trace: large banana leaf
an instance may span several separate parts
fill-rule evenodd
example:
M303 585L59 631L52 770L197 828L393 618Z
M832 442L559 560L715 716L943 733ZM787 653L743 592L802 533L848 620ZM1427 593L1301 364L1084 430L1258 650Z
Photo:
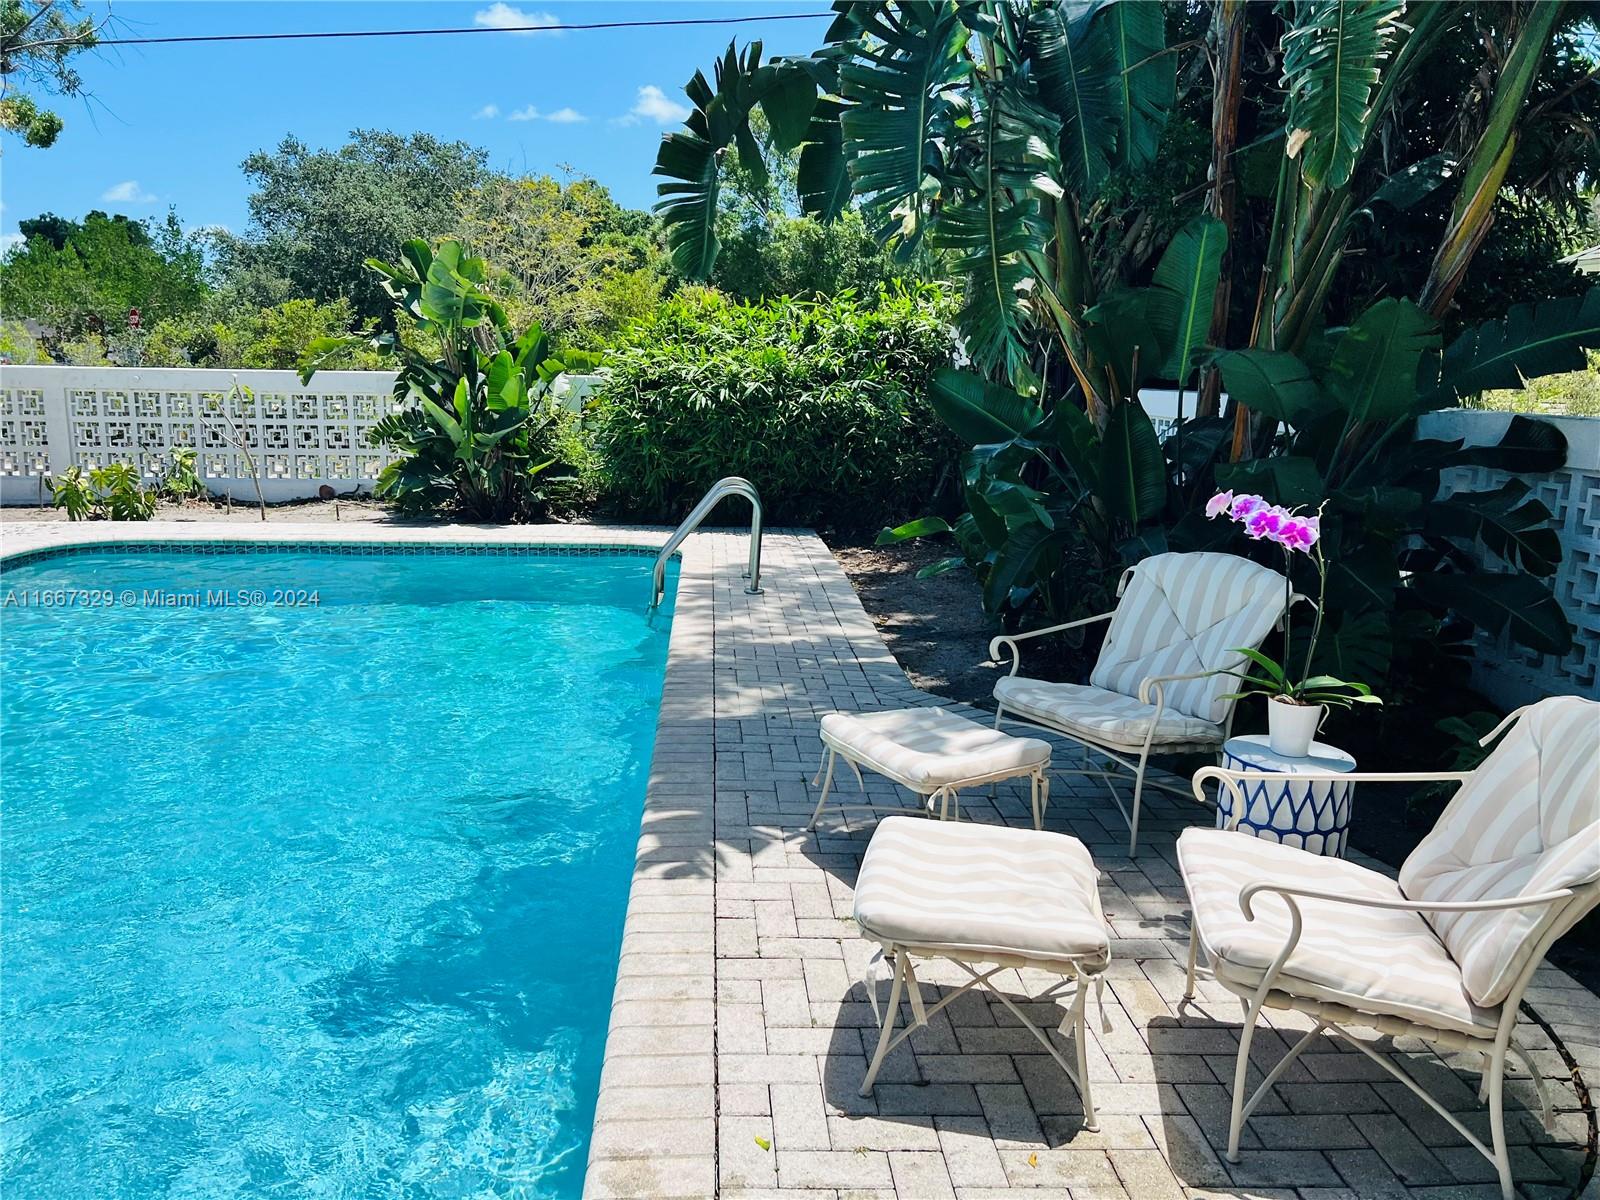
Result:
M720 160L724 148L715 146L698 133L678 130L663 137L654 173L670 176L676 182L659 184L655 213L661 218L674 266L689 279L703 279L709 276L721 246L715 232Z
M985 370L1001 372L1010 379L1025 364L1030 317L1029 296L1036 280L1025 256L1045 249L1052 230L1040 211L1039 195L1060 196L1060 188L1052 177L1057 124L1052 116L1029 103L1013 86L990 86L966 139L979 157L960 179L959 199L942 210L929 238L934 247L952 252L952 264L967 277L960 323L971 359Z
M1165 502L1166 488L1166 465L1156 433L1148 416L1137 403L1125 401L1112 407L1101 441L1099 495L1108 515L1121 519L1134 526L1159 514Z
M1227 229L1221 220L1204 214L1188 222L1173 238L1155 270L1148 312L1168 350L1159 374L1176 381L1180 388L1187 387L1208 334L1223 255L1227 242ZM1114 9L1128 8L1126 3L1118 3Z
M664 135L652 173L671 180L657 185L659 200L654 209L663 222L674 266L690 279L708 278L720 248L715 232L720 164L729 146L737 142L743 159L752 170L765 171L748 124L752 107L772 96L775 111L781 98L788 98L790 108L804 103L804 87L812 86L811 99L814 104L815 86L796 83L797 72L762 64L762 43L753 41L741 54L731 42L715 69L715 89L698 70L683 90L693 105L684 130ZM786 132L800 122L797 114L791 122L787 109L780 119Z
M1523 380L1562 372L1582 370L1586 365L1585 348L1600 348L1600 285L1580 297L1568 297L1514 306L1505 317L1464 330L1443 353L1440 386L1426 398L1430 407L1447 406L1460 397L1491 389L1521 387Z
M1368 307L1339 339L1324 379L1325 389L1353 421L1394 420L1415 413L1419 401L1418 378L1424 355L1437 348L1440 341L1432 319L1409 300L1389 298Z
M1155 320L1152 301L1156 294L1154 288L1121 288L1110 293L1083 314L1085 341L1096 357L1114 376L1117 394L1128 399L1135 397L1143 383L1159 374L1169 350L1162 337L1171 322Z
M1259 494L1271 502L1290 507L1313 506L1326 494L1326 485L1314 460L1300 455L1275 455L1236 463L1219 465L1215 473L1218 487L1242 493Z
M938 415L967 445L989 445L1025 435L1037 427L1044 418L1044 413L1037 403L1007 388L991 383L973 372L942 368L935 373L931 383L930 402Z
M943 165L942 147L962 106L957 92L970 76L970 64L961 54L968 34L950 2L912 4L874 12L864 26L869 37L839 69L840 94L850 103L840 117L853 189L872 228L908 249L921 236L924 208L938 196Z
M1364 147L1371 127L1371 98L1397 27L1396 18L1401 6L1394 0L1294 0L1288 11L1289 27L1283 38L1283 76L1289 92L1288 156L1300 160L1302 174L1311 184L1340 187L1348 182Z
M1224 388L1232 398L1251 410L1298 428L1325 412L1327 407L1309 369L1301 359L1288 352L1252 348L1225 352L1215 355L1212 361L1221 370Z
M1166 53L1164 6L1144 0L1115 0L1094 16L1090 35L1103 41L1115 75L1113 92L1116 103L1119 159L1124 164L1138 167L1155 160L1169 111L1176 101L1176 55Z
M1109 39L1093 33L1104 11L1073 21L1067 6L1052 4L1036 8L1030 16L1026 39L1040 101L1061 121L1060 158L1066 188L1085 205L1096 196L1115 162L1119 130L1119 77L1114 75L1115 61Z
M1418 573L1410 577L1407 584L1424 599L1451 609L1494 637L1504 633L1520 644L1543 654L1565 655L1572 646L1572 628L1560 604L1547 586L1526 573Z
M838 102L819 97L813 111L810 124L798 160L796 185L801 208L805 214L829 221L838 217L848 204L851 186L846 164L839 116L842 109Z
M1551 512L1539 499L1528 499L1529 486L1520 480L1512 479L1490 492L1457 492L1428 506L1427 527L1430 532L1478 542L1509 565L1543 578L1554 574L1563 556L1559 533L1550 526Z

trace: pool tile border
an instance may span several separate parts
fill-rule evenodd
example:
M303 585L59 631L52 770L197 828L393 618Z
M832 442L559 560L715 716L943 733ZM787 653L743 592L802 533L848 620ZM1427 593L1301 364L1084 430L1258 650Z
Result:
M675 1197L712 1196L716 1190L714 970L714 621L713 556L708 535L696 533L681 546L666 671L632 879L584 1191L586 1197L634 1196ZM106 523L0 525L0 571L40 560L106 552L255 553L565 555L657 553L671 531L647 526L546 525L505 527L272 524Z

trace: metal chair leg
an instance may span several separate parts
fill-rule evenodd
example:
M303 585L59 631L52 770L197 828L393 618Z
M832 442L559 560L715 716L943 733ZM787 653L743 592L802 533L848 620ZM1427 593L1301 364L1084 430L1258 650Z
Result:
M814 830L822 812L833 780L836 752L830 747L826 756L826 777L822 785L821 795L811 818L806 827L807 831ZM823 770L819 768L819 776Z
M863 1098L870 1095L877 1075L886 1056L898 1014L898 1007L905 980L907 954L898 947L893 947L895 968L888 1006L885 1012L877 1046L859 1093Z
M1080 974L1077 978L1077 993L1073 1007L1075 1056L1077 1077L1074 1081L1077 1086L1084 1111L1084 1128L1090 1132L1098 1132L1099 1126L1093 1103L1087 1062L1085 1013L1090 979Z
M1198 942L1197 929L1193 915L1191 912L1191 927L1188 945L1186 977L1186 983L1183 998L1190 1001L1194 998L1196 983L1197 949Z
M1239 1144L1242 1128L1246 1098L1245 1089L1249 1059L1249 1051L1261 1005L1260 998L1249 1004L1240 1034L1240 1043L1233 1083L1229 1136L1226 1158L1231 1163L1239 1163Z
M1503 1200L1514 1200L1515 1192L1505 1134L1503 1104L1505 1054L1503 1048L1497 1048L1490 1065L1489 1080L1489 1102L1494 1161Z
M1136 775L1131 808L1129 816L1130 824L1129 857L1135 857L1137 853L1137 843L1142 791L1148 755L1147 751L1141 755Z

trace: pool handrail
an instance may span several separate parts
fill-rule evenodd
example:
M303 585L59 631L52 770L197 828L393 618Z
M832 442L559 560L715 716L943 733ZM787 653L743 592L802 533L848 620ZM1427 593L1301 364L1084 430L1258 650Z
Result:
M744 591L752 595L761 594L760 579L762 525L762 506L758 490L751 482L741 477L725 477L712 486L686 518L678 526L656 558L653 570L651 608L658 606L664 594L666 564L689 534L694 532L720 501L729 496L741 496L752 504L748 568L743 574L749 581Z

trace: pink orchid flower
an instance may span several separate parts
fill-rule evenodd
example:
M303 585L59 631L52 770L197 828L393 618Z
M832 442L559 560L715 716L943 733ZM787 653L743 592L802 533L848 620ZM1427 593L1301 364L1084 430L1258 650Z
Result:
M1291 519L1290 515L1287 511L1275 506L1264 505L1253 510L1244 522L1245 531L1248 536L1255 540L1265 539L1280 543L1280 533L1284 522Z
M1264 498L1258 495L1247 494L1234 497L1229 510L1230 519L1243 523L1260 511L1269 507Z
M1234 500L1234 493L1229 490L1218 493L1209 500L1205 507L1205 514L1208 519L1213 519L1229 510Z

